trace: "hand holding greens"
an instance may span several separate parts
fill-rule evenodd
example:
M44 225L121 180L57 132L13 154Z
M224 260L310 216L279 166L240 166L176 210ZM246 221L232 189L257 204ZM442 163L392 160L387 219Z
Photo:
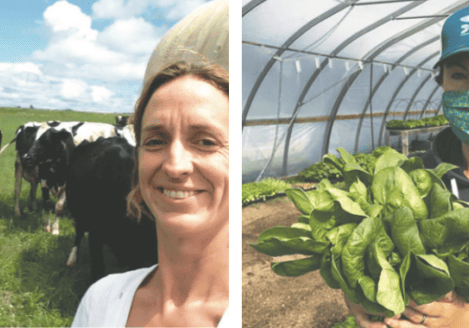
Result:
M369 161L367 166L360 165L354 157L342 148L337 149L342 158L327 153L322 162L335 166L343 178L345 187L339 189L326 179L322 180L315 190L305 192L300 189L287 189L286 194L302 214L291 227L274 227L261 232L257 244L250 245L258 251L271 256L302 254L305 258L272 264L273 271L282 276L298 276L314 270L320 270L320 274L331 288L340 288L352 302L363 305L370 313L385 313L388 317L402 313L411 298L418 304L425 304L436 300L454 289L469 302L469 204L459 200L447 190L441 179L446 172L457 167L444 163L434 169L425 169L419 157L408 158L389 147L379 147L372 153L374 161Z

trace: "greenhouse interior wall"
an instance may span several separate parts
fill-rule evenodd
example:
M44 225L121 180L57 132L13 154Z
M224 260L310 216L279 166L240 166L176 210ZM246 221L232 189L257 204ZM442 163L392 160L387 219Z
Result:
M357 65L353 66L347 61L334 59L332 67L326 66L327 74L321 74L310 89L296 117L297 121L310 118L320 120L327 117L333 107L338 105L337 93L341 91L344 81L355 73L359 73L351 85L344 92L331 130L327 152L337 154L336 149L341 146L351 153L371 153L376 147L385 145L385 122L392 119L416 119L437 115L440 106L442 90L433 91L437 85L434 79L434 74L408 71L401 68L390 69L382 65L375 65L371 79L371 65L366 66L362 69ZM323 155L322 150L327 122L323 121L293 124L288 151L288 158L285 171L284 164L285 142L288 127L300 93L309 77L306 72L315 70L317 57L307 58L302 57L300 63L301 71L297 70L295 61L278 63L271 70L259 90L249 113L249 120L253 125L247 123L243 130L243 183L252 182L262 178L292 176L297 174L314 163L321 161ZM264 108L266 99L277 98L277 109L268 111ZM371 104L374 116L367 115L362 118L340 119L344 117L370 113L370 90L373 95ZM392 138L390 146L398 148L400 142L399 138ZM430 138L428 134L412 137L422 140ZM388 90L399 90L395 95ZM369 83L374 83L371 91ZM426 104L425 112L422 111Z

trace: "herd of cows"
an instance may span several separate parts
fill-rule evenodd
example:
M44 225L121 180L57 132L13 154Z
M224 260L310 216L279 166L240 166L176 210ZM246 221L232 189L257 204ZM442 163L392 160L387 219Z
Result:
M64 212L65 204L75 222L76 236L67 264L72 267L76 261L78 249L85 232L88 232L88 237L91 261L91 277L93 282L105 275L105 260L103 254L104 244L108 245L117 259L119 267L134 269L157 263L156 227L154 221L144 216L139 222L127 216L125 199L130 190L134 158L135 139L132 125L127 125L127 117L117 116L115 125L103 123L83 122L61 122L57 121L25 123L17 129L15 138L0 150L0 155L11 143L16 143L15 181L15 216L22 217L19 202L22 178L30 182L29 207L36 209L36 188L41 183L43 205L44 209L57 213L54 224L47 219L46 226L47 231L59 235L58 216ZM58 198L55 206L51 204L50 191ZM0 146L2 136L0 130Z

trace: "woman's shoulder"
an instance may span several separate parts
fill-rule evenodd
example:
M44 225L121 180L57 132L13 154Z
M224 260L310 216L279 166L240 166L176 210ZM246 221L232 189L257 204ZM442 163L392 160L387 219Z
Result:
M101 292L114 290L118 289L120 290L124 290L136 284L138 280L142 280L157 266L155 265L151 267L143 268L134 270L121 273L110 274L94 283L89 290L93 292L97 291Z
M145 278L157 265L151 267L139 269L122 273L111 274L99 280L89 287L82 299L76 313L72 326L73 327L106 326L124 326L129 309L135 292L140 284Z

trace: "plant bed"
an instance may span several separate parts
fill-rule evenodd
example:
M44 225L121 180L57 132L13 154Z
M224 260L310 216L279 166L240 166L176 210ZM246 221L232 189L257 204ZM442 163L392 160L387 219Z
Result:
M410 119L412 120L391 120L386 122L386 128L394 130L409 130L430 127L442 126L448 124L447 120L443 114L437 116L429 118L424 118L420 120Z

